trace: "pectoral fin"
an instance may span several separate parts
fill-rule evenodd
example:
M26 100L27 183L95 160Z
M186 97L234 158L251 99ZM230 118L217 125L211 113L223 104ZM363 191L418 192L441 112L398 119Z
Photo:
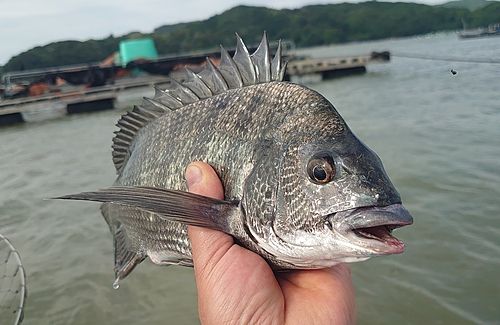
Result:
M167 220L179 222L189 225L198 226L219 230L228 233L228 219L236 215L238 208L239 201L223 201L183 191L162 189L163 188L124 186L118 186L91 192L85 192L58 197L55 199L85 200L112 203L139 208L149 212L154 213Z

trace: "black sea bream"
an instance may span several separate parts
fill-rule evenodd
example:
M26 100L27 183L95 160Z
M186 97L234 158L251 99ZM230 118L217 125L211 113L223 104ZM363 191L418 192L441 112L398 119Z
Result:
M276 270L326 268L341 262L361 261L373 256L404 252L404 244L390 234L392 229L412 223L412 217L402 205L400 197L385 172L378 156L358 140L329 101L315 91L300 85L282 81L286 67L282 60L280 46L272 60L265 34L257 50L251 56L241 39L237 36L237 47L233 58L222 48L220 66L216 66L208 59L205 69L197 74L187 70L189 78L182 82L172 81L168 89L157 91L153 99L148 99L121 118L117 124L119 128L113 141L113 158L118 175L113 188L62 197L104 202L102 212L114 237L116 283L128 275L136 265L148 257L156 264L193 266L186 225L195 225L220 230L233 236L238 244L258 253ZM185 168L191 161L204 161L212 166L221 178L225 191L225 200L221 201L188 193L184 175Z

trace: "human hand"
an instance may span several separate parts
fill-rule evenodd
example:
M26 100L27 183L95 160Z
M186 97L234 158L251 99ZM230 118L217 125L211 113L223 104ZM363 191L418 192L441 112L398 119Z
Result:
M349 267L342 264L328 269L291 271L275 274L263 258L257 254L236 244L231 236L211 229L189 226L188 231L191 242L196 283L198 291L198 307L201 324L354 324L355 314L354 291ZM224 198L222 185L215 171L208 164L196 162L189 165L186 171L186 178L190 192L218 199Z

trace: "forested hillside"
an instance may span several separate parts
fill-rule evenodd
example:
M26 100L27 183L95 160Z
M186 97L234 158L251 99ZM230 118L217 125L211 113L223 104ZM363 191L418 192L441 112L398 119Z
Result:
M453 1L447 2L441 5L442 6L452 8L465 8L471 10L475 10L486 6L492 3L493 3L493 1L483 0L456 0L458 1Z
M462 28L462 20L470 27L483 26L500 21L500 2L495 2L473 11L463 8L427 5L411 3L395 3L371 1L362 3L349 3L307 6L299 9L286 9L278 10L261 7L238 6L206 20L158 27L152 34L145 34L154 37L159 53L166 54L211 48L221 42L230 48L234 43L234 32L238 32L250 44L259 41L263 30L267 31L271 39L283 39L292 40L299 47L345 42L409 36L448 30L457 30ZM110 37L99 40L58 42L34 48L11 58L3 68L5 72L10 71L99 61L116 51L120 40L138 35L135 33L119 37Z

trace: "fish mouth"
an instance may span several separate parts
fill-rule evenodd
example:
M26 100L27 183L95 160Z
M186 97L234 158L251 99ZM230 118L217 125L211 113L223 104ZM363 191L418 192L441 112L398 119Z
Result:
M377 206L358 208L340 212L335 215L335 219L339 221L338 217L342 217L344 226L349 240L353 241L356 246L360 246L365 249L371 251L371 254L376 255L398 254L404 252L405 248L405 244L400 240L391 234L394 229L409 225L413 223L413 219L409 212L400 204L392 204L392 205L381 207Z
M363 239L374 240L378 241L384 244L388 248L383 250L383 253L390 254L396 254L404 252L405 246L404 242L400 240L392 235L392 230L396 228L402 226L396 225L381 225L372 227L358 228L352 229L352 232L359 237Z

